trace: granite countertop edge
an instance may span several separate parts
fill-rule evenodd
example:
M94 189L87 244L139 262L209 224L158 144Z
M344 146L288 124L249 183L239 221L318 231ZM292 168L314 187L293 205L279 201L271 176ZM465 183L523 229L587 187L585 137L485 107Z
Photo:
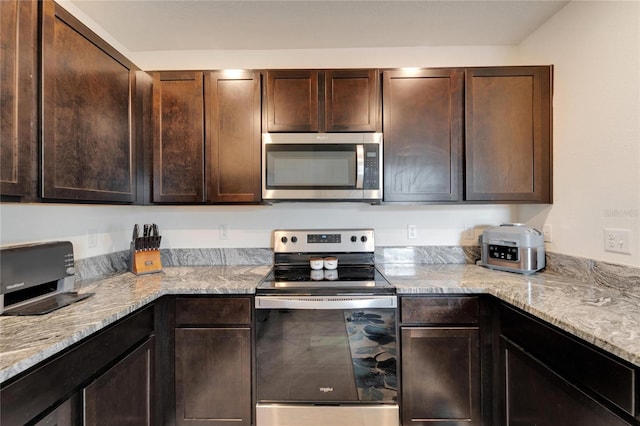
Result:
M487 294L496 297L631 363L640 367L640 298L596 283L588 283L547 272L527 276L499 271L494 271L474 265L405 265L381 265L380 270L395 287L398 295L455 294ZM180 267L165 268L161 273L137 276L128 272L85 283L77 290L81 293L95 293L84 301L45 315L30 317L0 317L0 383L7 381L43 361L165 295L221 294L230 295L251 295L255 293L255 287L271 268L267 265L234 266Z

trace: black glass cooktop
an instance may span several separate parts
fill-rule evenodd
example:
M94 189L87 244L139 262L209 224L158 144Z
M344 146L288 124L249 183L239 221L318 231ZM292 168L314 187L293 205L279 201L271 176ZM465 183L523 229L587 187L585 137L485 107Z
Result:
M377 293L394 293L395 289L374 266L368 265L364 266L343 266L333 270L325 269L313 270L307 266L301 267L290 266L286 267L275 267L257 287L257 293L292 292L333 292L337 293L348 292Z

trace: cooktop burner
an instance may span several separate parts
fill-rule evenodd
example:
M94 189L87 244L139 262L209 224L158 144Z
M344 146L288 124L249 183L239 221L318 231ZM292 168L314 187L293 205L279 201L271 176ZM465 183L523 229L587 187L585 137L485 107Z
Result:
M301 292L308 293L334 293L338 294L355 293L395 293L395 289L375 267L362 268L358 267L343 267L333 270L321 269L316 271L309 268L296 268L283 271L275 268L258 286L256 290L257 294L268 294L276 292L291 293Z

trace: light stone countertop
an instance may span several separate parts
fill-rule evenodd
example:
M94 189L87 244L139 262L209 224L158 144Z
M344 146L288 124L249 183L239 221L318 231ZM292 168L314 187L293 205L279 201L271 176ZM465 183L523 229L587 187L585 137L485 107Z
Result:
M421 265L393 264L379 267L380 271L394 284L399 295L416 294L490 294L570 333L635 365L640 367L640 288L633 292L589 282L568 278L560 274L547 271L530 275L491 270L480 266L459 264Z
M388 264L378 266L382 273L396 286L398 294L491 294L640 367L640 297L637 293L567 278L552 272L539 273L529 276L491 270L471 264ZM92 292L96 294L85 300L42 316L20 317L0 316L0 382L7 380L164 295L177 294L254 294L256 285L269 272L269 265L167 267L161 273L140 276L124 273L81 285L80 293Z
M34 316L0 316L0 383L20 373L88 336L98 331L164 295L177 294L254 294L257 283L270 271L270 266L261 265L257 266L206 266L165 268L159 273L137 276L128 272L82 285L78 293L96 293L89 298L44 315Z

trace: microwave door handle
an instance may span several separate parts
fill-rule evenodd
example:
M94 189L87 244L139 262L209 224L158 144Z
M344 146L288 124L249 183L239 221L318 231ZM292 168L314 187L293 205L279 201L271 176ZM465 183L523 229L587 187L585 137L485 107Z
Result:
M364 145L358 144L356 147L356 182L355 189L363 189L364 171Z

